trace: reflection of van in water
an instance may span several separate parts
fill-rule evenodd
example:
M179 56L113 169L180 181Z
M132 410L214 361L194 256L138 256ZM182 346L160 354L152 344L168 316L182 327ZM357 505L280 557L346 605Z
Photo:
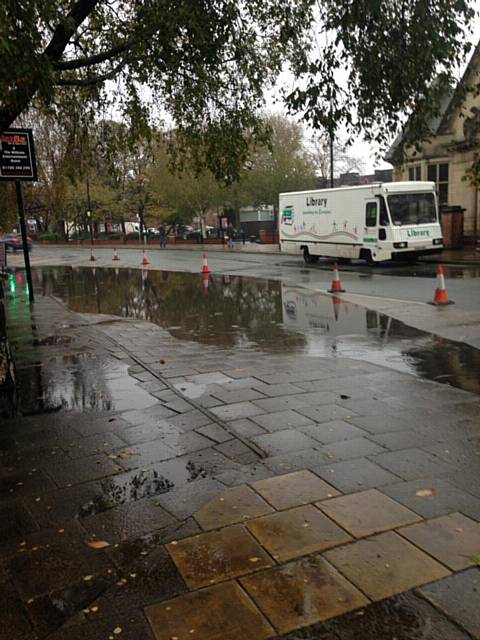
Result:
M303 252L305 262L310 263L316 262L320 256L354 259L360 258L372 262L388 260L393 258L414 261L418 256L442 252L442 233L439 221L437 196L434 182L393 182L350 187L301 192L281 193L279 199L279 225L280 245L282 250Z

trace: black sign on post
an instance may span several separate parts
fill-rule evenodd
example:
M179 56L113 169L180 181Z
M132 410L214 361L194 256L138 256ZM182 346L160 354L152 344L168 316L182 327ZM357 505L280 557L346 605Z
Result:
M32 130L28 129L11 128L0 132L0 181L15 181L20 224L29 297L30 302L34 302L34 297L26 229L21 181L37 181L37 172Z

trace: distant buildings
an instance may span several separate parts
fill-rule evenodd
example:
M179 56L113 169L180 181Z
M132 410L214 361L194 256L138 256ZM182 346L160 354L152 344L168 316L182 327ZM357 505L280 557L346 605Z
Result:
M430 139L421 145L420 152L410 147L403 157L402 150L403 137L401 135L395 140L385 159L394 165L394 180L427 180L436 182L440 205L451 207L461 207L464 211L464 235L473 239L480 240L480 211L479 190L464 179L467 171L475 161L479 161L480 147L480 95L472 89L480 83L480 42L470 60L461 81L457 87L444 97L438 115L429 125L433 134ZM461 89L464 86L473 88L466 93Z

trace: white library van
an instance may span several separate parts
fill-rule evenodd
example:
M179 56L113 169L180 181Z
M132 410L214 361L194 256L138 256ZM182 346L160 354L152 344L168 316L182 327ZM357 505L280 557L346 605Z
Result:
M418 256L442 252L442 234L439 218L435 182L404 182L378 183L361 186L337 188L300 192L282 193L279 197L279 233L281 250L292 252L302 252L306 263L316 262L320 256L348 259L363 259L374 262L396 259L415 261Z

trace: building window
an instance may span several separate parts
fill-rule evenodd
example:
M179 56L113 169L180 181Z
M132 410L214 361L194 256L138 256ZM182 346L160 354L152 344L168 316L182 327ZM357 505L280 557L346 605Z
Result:
M408 173L409 175L409 181L421 181L421 165L416 165L418 166L409 167Z
M429 164L427 173L428 181L432 181L436 183L437 191L440 205L448 204L448 192L449 170L449 166L447 163Z

